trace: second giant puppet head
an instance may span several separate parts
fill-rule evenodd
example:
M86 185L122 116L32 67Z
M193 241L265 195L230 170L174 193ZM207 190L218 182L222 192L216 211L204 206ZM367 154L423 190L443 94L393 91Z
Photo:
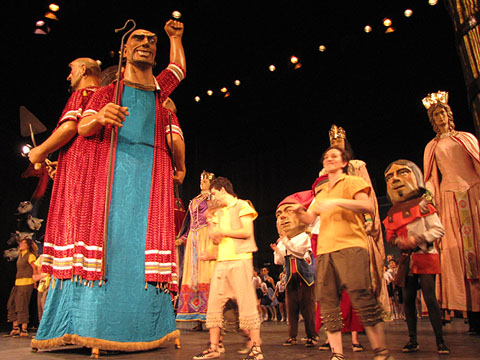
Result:
M412 161L400 159L393 162L387 167L384 173L387 189L387 193L390 200L394 205L422 196L425 192L423 176L422 172L418 166L414 163Z

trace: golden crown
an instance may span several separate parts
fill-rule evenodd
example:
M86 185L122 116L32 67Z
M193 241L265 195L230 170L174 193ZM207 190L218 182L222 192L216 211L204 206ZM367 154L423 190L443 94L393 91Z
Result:
M329 132L330 141L334 139L339 138L345 139L346 138L346 134L345 130L341 127L338 127L334 124L333 123Z
M209 181L213 180L215 176L214 173L211 173L204 170L201 174L201 180L206 179L211 180Z
M423 100L422 98L422 102L424 106L427 110L433 105L440 103L447 105L448 103L448 92L444 91L439 91L436 93L431 93L427 95Z

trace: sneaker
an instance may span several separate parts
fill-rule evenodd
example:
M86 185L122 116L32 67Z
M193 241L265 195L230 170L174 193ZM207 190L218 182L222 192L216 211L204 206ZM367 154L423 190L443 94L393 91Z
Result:
M314 347L317 343L317 339L316 341L315 337L311 337L306 340L305 345L307 347Z
M291 337L287 339L283 344L283 346L286 346L297 345L297 341L296 337Z
M355 352L361 352L365 350L365 348L360 344L353 344L352 342L352 350Z
M419 350L419 346L417 342L412 340L411 340L402 348L402 352L408 353L411 352L415 352Z
M194 360L207 359L212 359L219 358L220 356L220 352L217 350L213 350L213 349L209 347L209 348L205 350L201 353L194 356L193 359Z
M438 354L450 354L450 351L448 347L442 342L442 343L437 344L437 350Z
M324 344L320 345L318 349L324 351L331 350L330 344L326 342Z
M248 354L243 360L263 360L264 358L263 354L260 347L254 344L251 348L249 353Z
M345 360L345 358L343 354L337 353L332 353L332 355L330 359L331 360Z

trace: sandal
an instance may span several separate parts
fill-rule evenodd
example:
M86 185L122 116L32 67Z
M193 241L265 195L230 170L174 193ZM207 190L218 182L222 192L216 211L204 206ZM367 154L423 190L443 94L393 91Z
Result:
M250 350L250 351L246 357L242 360L263 360L264 358L263 354L260 347L253 344L253 345Z
M19 336L22 337L29 337L29 334L27 329L21 329L20 332Z
M378 349L374 350L374 355L373 360L394 360L393 356L390 353L388 349Z
M11 331L9 335L10 336L19 336L20 334L20 328L18 326L14 326Z

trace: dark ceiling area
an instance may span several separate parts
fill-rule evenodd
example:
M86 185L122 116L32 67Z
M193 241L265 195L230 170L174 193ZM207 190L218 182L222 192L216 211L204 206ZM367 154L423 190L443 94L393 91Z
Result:
M449 91L457 129L472 132L474 127L469 109L461 66L457 53L452 23L442 0L435 6L428 5L427 0L406 1L394 0L348 1L136 1L132 2L79 0L59 1L58 21L49 21L50 31L47 35L34 35L35 22L43 17L49 2L19 0L7 6L0 34L3 47L2 75L3 81L0 129L2 158L5 169L3 178L2 235L6 240L15 227L14 213L18 202L29 199L37 180L19 178L29 163L19 155L19 147L30 139L21 137L19 127L19 107L23 105L35 114L49 130L38 136L37 143L45 139L54 128L68 97L68 63L77 57L89 57L101 60L104 69L117 63L121 36L113 31L132 18L142 27L159 31L159 40L156 73L168 64L168 40L162 28L174 10L181 11L185 29L183 41L187 58L187 77L172 95L185 136L187 151L187 177L179 192L185 204L199 192L199 175L203 169L231 179L240 198L251 200L260 214L255 226L263 263L268 260L268 244L276 239L274 211L278 202L291 193L310 188L321 168L320 155L329 145L328 131L333 123L344 128L357 158L366 161L378 197L385 195L383 171L390 162L400 158L412 160L422 167L424 147L434 134L420 100L429 93L439 90ZM390 17L395 31L388 34L382 22L385 17ZM289 60L292 55L298 56L301 66L296 69ZM414 11L408 19L403 14L408 7ZM229 97L220 92L221 87L228 87ZM364 33L365 25L372 26L372 32ZM273 73L267 68L273 64L277 68ZM325 45L326 51L319 51L319 45Z

